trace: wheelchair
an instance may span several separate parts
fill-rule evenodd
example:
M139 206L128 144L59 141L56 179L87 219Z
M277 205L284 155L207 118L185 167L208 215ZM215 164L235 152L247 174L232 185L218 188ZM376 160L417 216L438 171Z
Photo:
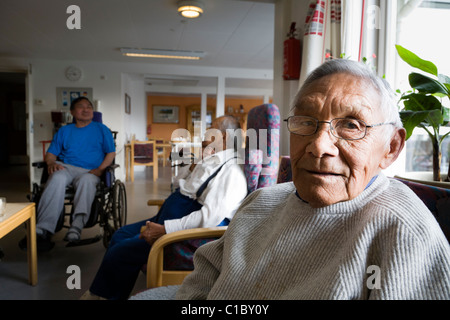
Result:
M125 185L119 180L115 178L115 170L120 165L112 164L104 172L97 187L96 193L88 220L83 228L90 228L98 224L104 233L88 239L82 239L76 242L69 242L65 247L85 245L93 243L103 240L104 247L107 248L115 231L126 224L127 216L127 201ZM64 206L59 218L55 233L59 231L63 228L69 228L71 225L65 225L66 217L70 216L69 221L72 222L73 202L75 191L72 186L67 186L65 194ZM40 184L33 182L32 191L28 198L31 202L35 202L37 207L48 177L49 177L46 162L36 162L32 164L35 168L43 169Z

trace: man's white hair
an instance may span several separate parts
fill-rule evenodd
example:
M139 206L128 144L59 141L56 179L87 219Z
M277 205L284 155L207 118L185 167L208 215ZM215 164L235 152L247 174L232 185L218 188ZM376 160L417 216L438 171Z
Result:
M385 122L392 122L396 128L403 128L397 106L397 100L394 93L389 84L386 80L378 76L366 65L362 63L346 59L333 59L324 63L313 71L309 75L298 92L293 102L293 107L292 112L296 108L299 97L301 97L303 90L314 82L326 76L339 73L346 73L365 80L369 83L379 92L381 99L380 112L381 110Z

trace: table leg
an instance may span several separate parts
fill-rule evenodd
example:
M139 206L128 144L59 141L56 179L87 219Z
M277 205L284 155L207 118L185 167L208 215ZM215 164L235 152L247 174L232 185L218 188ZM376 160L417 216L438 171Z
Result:
M129 176L130 164L131 160L129 159L131 158L130 153L131 151L129 147L125 147L125 161L126 173L126 177L125 181L128 181Z
M36 233L36 220L35 209L33 209L30 218L27 222L27 232L28 246L29 250L27 250L28 256L29 280L30 284L33 286L37 285L37 256Z

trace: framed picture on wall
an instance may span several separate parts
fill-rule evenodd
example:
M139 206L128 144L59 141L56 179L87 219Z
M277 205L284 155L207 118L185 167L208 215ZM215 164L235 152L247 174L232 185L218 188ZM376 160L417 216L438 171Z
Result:
M58 87L56 88L57 100L57 105L59 110L64 110L64 109L68 110L70 107L71 102L76 99L83 96L87 98L94 104L93 97L93 89L91 88L72 88Z
M179 123L179 107L177 106L162 106L154 105L153 108L153 123Z
M125 93L125 113L130 114L131 114L131 99L129 95Z

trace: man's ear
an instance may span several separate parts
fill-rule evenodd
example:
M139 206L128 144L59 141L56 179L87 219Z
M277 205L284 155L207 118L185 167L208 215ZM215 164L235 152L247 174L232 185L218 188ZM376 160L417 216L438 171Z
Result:
M399 128L401 129L396 129L394 133L392 135L389 145L389 149L380 164L380 169L385 169L391 165L398 157L403 149L405 144L406 134L406 130L403 128Z

